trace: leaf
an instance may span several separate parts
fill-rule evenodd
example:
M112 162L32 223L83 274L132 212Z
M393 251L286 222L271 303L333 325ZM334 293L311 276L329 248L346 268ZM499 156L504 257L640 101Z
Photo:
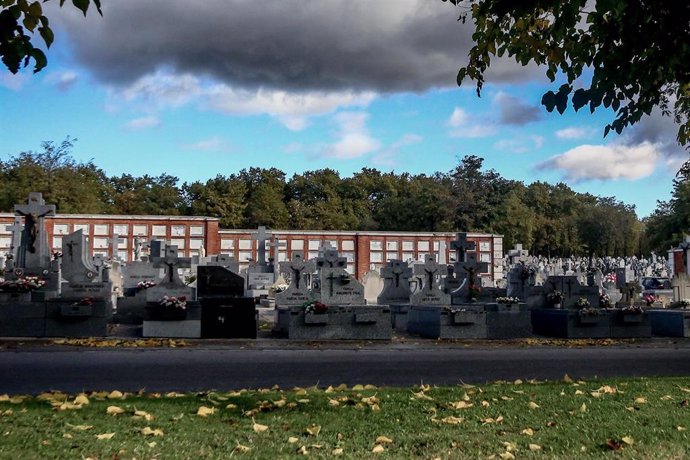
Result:
M302 446L297 450L297 454L304 455L308 455L308 451L306 447L307 446Z
M488 401L484 400L481 403L482 407L489 407L490 405L490 403Z
M634 440L633 438L629 436L625 436L620 440L624 443L630 446L631 446L634 444Z
M341 404L340 403L338 400L329 398L328 402L329 406L333 407L337 407Z
M580 408L580 412L585 412L587 411L587 407L585 403L583 403Z
M540 408L541 407L534 402L530 402L528 405L529 409L535 410L534 409Z
M504 460L514 460L515 458L515 456L510 452L504 452L499 454L499 457Z
M115 434L114 432L112 433L104 433L96 435L94 436L99 440L108 440L112 438Z
M529 436L533 436L534 434L534 430L528 427L522 430L521 433L522 434Z
M256 433L260 433L268 431L269 427L266 425L261 424L254 422L253 425L253 429Z
M678 426L676 427L677 431L686 431L686 428L682 426Z
M635 404L645 404L647 403L647 399L644 397L637 397L634 401Z
M321 431L321 427L322 426L313 424L305 429L306 434L313 436L317 436L320 432Z
M251 451L251 448L247 446L236 443L238 444L234 447L233 452L244 453Z
M108 406L106 410L106 413L109 415L117 415L125 413L125 410L117 406Z
M238 406L235 404L229 403L231 404L226 405L226 407L225 408L230 410L237 409Z
M468 403L464 401L458 401L450 404L455 409L465 409L473 407L473 405L472 403Z
M360 384L356 384L358 385L354 385L352 388L353 391L360 391L364 390L364 386Z
M464 418L451 416L449 416L442 419L440 419L440 422L445 424L456 425L460 424L464 422Z
M416 393L413 392L413 394L417 399L428 400L433 400L433 398L428 396L423 392L425 391L421 391Z
M337 456L341 455L344 453L344 449L342 448L335 448L331 453L332 455Z
M215 408L210 408L205 406L201 406L197 411L196 415L202 417L206 417L215 413Z
M533 452L539 451L543 448L540 445L531 443L529 445L528 443L529 450Z
M83 12L84 16L86 16L87 12L90 2L89 0L72 0L73 5L77 8Z
M378 436L375 441L376 444L389 444L393 443L393 440L392 439L385 436Z
M290 444L294 444L298 442L300 440L296 437L289 437L287 441Z
M383 453L385 450L384 446L383 446L379 444L375 445L373 449L372 448L372 453Z
M135 410L133 417L135 419L144 419L147 421L151 421L154 419L153 415L145 411L137 410Z
M566 372L562 380L565 383L573 383L573 381Z
M74 404L83 405L88 405L90 402L88 398L84 393L80 394L74 399Z
M124 398L124 394L122 392L115 390L113 391L111 391L107 396L108 399L122 399Z
M164 432L160 429L151 429L149 426L145 427L140 431L142 435L147 436L161 437L164 436Z

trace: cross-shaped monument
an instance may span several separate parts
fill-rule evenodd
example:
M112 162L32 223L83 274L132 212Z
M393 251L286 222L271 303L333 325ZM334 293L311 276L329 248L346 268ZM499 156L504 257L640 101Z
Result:
M411 303L422 305L433 305L450 304L450 295L443 293L439 287L438 278L447 274L447 266L438 264L432 255L426 254L424 263L414 265L414 274L420 277L423 281L421 290L412 295Z
M10 253L14 259L15 257L16 259L18 250L21 244L22 232L24 228L21 217L19 216L15 216L14 223L11 225L4 226L6 230L12 232L11 246Z
M122 238L115 232L112 237L108 239L109 253L109 257L113 260L118 254L119 244L126 242L126 238Z
M256 232L252 234L252 240L257 240L257 261L259 265L266 265L266 241L269 240L273 233L266 231L266 226L259 226Z
M291 260L287 262L280 262L280 267L281 273L290 274L290 284L287 290L306 291L306 286L303 285L303 275L306 273L312 273L314 270L316 265L314 261L310 260L305 261L301 251L293 251Z
M405 303L409 303L411 293L409 280L412 276L412 270L407 263L401 260L390 260L385 266L381 268L381 275L384 280L384 287L377 299L377 304Z
M154 268L162 268L166 271L164 277L160 284L182 285L183 284L179 276L178 269L181 268L191 268L191 258L181 258L178 254L178 247L174 245L166 245L165 250L165 255L154 262Z
M29 271L33 271L39 273L44 269L48 268L50 264L51 256L48 246L47 235L45 231L45 217L51 215L55 215L55 205L46 205L41 193L37 192L31 192L28 197L27 204L15 205L14 210L16 215L24 217L24 227L16 265L24 268Z
M474 251L476 248L476 243L467 239L467 232L459 232L456 236L456 240L450 242L450 248L456 251L456 261L458 262L465 261L465 256L467 251Z

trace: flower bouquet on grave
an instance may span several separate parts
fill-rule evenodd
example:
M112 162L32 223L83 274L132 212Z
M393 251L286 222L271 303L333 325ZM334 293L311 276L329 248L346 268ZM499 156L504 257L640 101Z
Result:
M562 303L564 297L562 292L559 290L554 290L546 295L546 300L548 304L555 308L560 308L560 304Z
M273 288L275 293L278 293L286 291L288 289L289 285L284 283L282 283L275 285Z
M156 282L149 280L146 280L138 282L136 288L138 291L145 290L154 286L156 286Z
M690 299L681 299L681 300L675 303L673 307L675 308L686 309L690 308Z
M590 303L588 299L584 297L580 297L576 302L576 307L581 310L582 310L590 308Z
M607 293L602 293L604 294L600 294L599 301L599 307L602 308L610 308L612 307L612 303L610 297Z
M500 304L510 304L519 303L520 301L519 297L496 297L496 302Z
M640 315L644 313L644 311L642 307L638 306L626 306L621 308L621 312L626 315Z
M320 301L310 301L304 303L303 306L305 314L324 314L328 312L328 306Z
M182 296L178 297L172 296L165 296L157 303L155 303L146 307L150 314L152 319L164 321L171 320L184 320L187 315L187 304L186 297Z
M12 293L21 293L30 292L39 289L45 285L46 281L36 276L31 276L27 275L27 276L20 277L15 280L7 280L0 282L0 291Z
M61 308L61 315L67 317L75 318L76 317L87 317L93 315L93 306L95 299L92 297L85 297L69 305L63 305Z
M656 296L650 293L647 293L643 295L643 300L648 307L649 307L657 300Z

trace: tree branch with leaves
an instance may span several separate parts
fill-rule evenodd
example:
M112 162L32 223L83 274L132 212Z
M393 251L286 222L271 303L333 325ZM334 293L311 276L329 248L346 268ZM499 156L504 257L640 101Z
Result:
M666 115L672 116L679 126L677 140L680 145L687 145L690 141L690 4L686 2L639 0L527 0L516 2L505 0L442 0L451 2L461 9L459 20L465 23L470 17L474 24L473 46L469 53L469 63L458 71L457 81L460 86L466 78L476 81L477 93L481 94L485 73L491 65L494 57L508 56L524 66L533 63L546 67L546 76L553 82L563 83L545 93L541 101L548 111L556 110L562 114L570 102L575 111L587 106L591 112L602 106L615 112L615 119L604 128L604 137L612 130L619 134L627 127L634 124L657 107Z
M44 15L43 8L40 1L14 0L0 0L0 57L5 66L15 75L23 67L27 67L33 58L34 64L34 73L39 72L47 65L47 58L42 50L34 45L34 34L38 32L46 46L50 47L54 40L54 33L50 26L48 17ZM86 15L92 2L98 12L102 17L101 0L72 0L72 4ZM60 8L67 0L59 0Z

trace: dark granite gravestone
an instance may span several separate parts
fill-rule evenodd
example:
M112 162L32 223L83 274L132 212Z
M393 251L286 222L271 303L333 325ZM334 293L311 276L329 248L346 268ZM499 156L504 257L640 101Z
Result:
M481 306L473 305L454 305L450 307L444 307L419 305L409 309L407 316L407 331L411 334L434 339L485 339L487 335L486 313Z
M255 302L253 297L245 297L245 282L243 277L222 266L202 266L197 267L197 292L198 300L201 306L201 336L205 338L257 338L257 323Z
M587 316L581 315L579 311L574 309L536 309L532 311L532 326L534 334L547 337L564 338L606 338L610 337L611 331L611 318L607 310L601 310L599 315Z
M690 337L690 310L683 310L665 309L663 310L651 310L647 312L649 316L651 325L652 333L654 336L669 337Z
M531 310L524 302L510 304L500 303L490 303L485 305L484 309L486 313L487 333L487 338L492 339L511 339L533 337Z

